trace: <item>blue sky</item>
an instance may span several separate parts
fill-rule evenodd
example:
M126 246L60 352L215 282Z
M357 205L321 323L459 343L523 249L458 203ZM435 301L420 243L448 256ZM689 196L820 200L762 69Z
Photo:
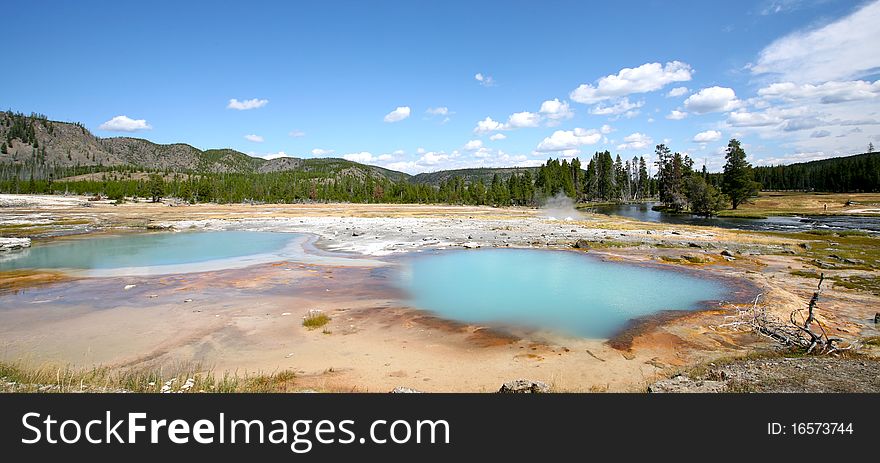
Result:
M588 157L600 149L627 157L651 154L655 144L664 142L716 171L723 163L723 149L729 137L740 137L755 164L785 163L863 152L870 140L880 147L880 0L865 2L825 0L760 0L756 1L532 2L336 2L15 2L3 8L7 66L0 76L0 108L43 113L56 120L81 121L99 137L137 136L159 143L185 142L203 149L229 147L257 156L341 157L413 173L458 167L535 165L550 157Z

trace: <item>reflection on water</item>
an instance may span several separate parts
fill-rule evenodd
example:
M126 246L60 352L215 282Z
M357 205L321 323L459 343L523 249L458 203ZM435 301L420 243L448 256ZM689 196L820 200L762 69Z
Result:
M777 216L764 219L753 219L712 217L708 218L687 214L677 214L655 211L651 208L658 203L633 203L627 204L597 206L586 210L607 215L622 216L641 221L672 224L712 226L732 229L766 231L795 232L813 230L858 230L873 233L880 233L880 217L842 216L821 216L789 217Z
M605 338L620 330L629 320L665 310L691 310L704 307L706 301L722 299L730 295L729 289L719 281L697 277L677 271L609 262L576 252L537 250L488 249L475 251L451 251L413 258L402 269L401 286L410 296L410 303L415 307L433 312L442 317L464 322L522 326L530 328L548 329L586 337Z

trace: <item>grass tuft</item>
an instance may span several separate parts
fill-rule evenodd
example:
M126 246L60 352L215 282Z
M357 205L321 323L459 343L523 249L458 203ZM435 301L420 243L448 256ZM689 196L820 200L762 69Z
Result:
M302 324L305 327L311 330L319 328L325 326L332 319L324 313L318 312L316 313L310 313L304 317Z

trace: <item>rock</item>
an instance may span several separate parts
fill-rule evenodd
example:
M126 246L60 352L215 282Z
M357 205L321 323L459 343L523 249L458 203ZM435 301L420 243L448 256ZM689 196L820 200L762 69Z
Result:
M706 380L694 381L683 375L678 375L670 379L661 380L650 385L648 388L648 393L714 393L723 392L726 388L726 383L723 381L712 381Z
M461 246L467 249L479 248L480 246L479 244L472 242L465 242L467 243L463 243Z
M424 391L421 391L405 387L395 387L394 389L389 392L392 393L421 393Z
M845 259L842 259L844 263L852 265L861 265L865 264L865 261L860 259L847 258L843 258Z
M689 247L694 248L701 248L702 246L694 242L689 242L688 245Z
M880 312L879 312L875 314L874 321L875 324L880 324Z
M726 250L721 251L720 255L726 257L733 257L733 254L729 251L725 249Z
M134 284L127 284L129 285L125 285L123 289L127 291L128 290L135 288L138 285Z
M808 243L799 243L798 246L805 250L809 250L812 249L811 245Z
M837 268L837 266L831 263L825 262L817 259L813 261L814 265L822 269L833 269Z
M31 242L30 238L0 238L0 252L19 250L22 249L31 247Z
M588 241L582 239L578 239L574 244L573 247L577 249L590 249L590 245Z
M502 385L498 392L499 393L549 393L549 386L543 382L521 379L517 379L517 380L506 382Z

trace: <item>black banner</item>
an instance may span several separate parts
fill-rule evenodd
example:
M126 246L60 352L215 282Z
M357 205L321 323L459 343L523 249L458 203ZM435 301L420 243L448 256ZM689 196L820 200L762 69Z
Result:
M396 459L421 458L513 458L560 459L564 456L617 455L627 458L669 456L675 461L706 460L718 455L747 457L766 462L770 457L815 457L827 455L871 455L880 441L880 395L778 395L522 394L348 394L202 394L173 395L119 394L0 394L0 446L5 452L24 450L33 461L75 457L107 459L127 456L188 458L263 458L323 461L352 457Z

